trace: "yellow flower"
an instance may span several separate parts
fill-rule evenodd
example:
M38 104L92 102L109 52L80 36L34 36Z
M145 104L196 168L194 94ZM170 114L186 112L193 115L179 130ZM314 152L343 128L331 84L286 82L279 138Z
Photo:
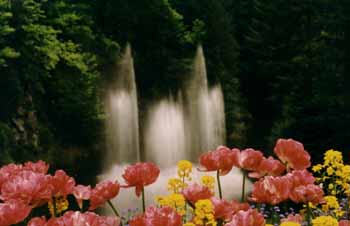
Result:
M177 178L170 178L168 181L168 191L172 192L173 193L180 193L183 189L187 187L187 184L185 183L181 180Z
M322 205L322 210L326 212L330 211L331 210L338 210L340 207L336 197L334 196L325 196L324 198L325 202L326 203Z
M322 169L322 165L320 164L318 164L314 166L313 165L312 170L315 172L317 172L321 170Z
M184 224L182 225L184 226L197 226L193 223L189 222Z
M343 157L341 152L331 149L326 152L324 158L324 164L325 166L337 164L343 164Z
M207 175L205 175L201 177L201 183L205 186L209 188L210 190L214 190L215 182L215 178L211 176Z
M294 222L287 221L289 222L284 222L279 225L281 226L302 226L298 223Z
M156 202L162 207L166 206L171 207L177 211L180 215L184 215L185 213L185 208L186 202L184 196L181 194L169 194L171 195L163 196L157 196L156 198Z
M178 171L178 176L181 178L185 178L183 179L188 178L186 179L191 180L191 176L190 175L192 172L192 163L189 161L185 160L182 160L177 163Z
M331 167L328 167L327 169L327 173L329 176L333 175L334 171L335 170Z
M194 219L193 220L196 225L215 226L217 225L217 222L215 220L214 213L213 215L214 208L211 201L207 199L203 200L200 200L195 203Z
M337 219L334 218L330 216L322 216L318 217L313 220L312 221L312 226L338 226L338 222Z
M68 209L69 205L69 203L67 199L61 196L56 198L55 197L53 198L55 202L55 207L54 209L54 205L53 201L49 201L48 204L48 208L51 215L52 216L54 216L63 212ZM56 211L55 209L56 207Z

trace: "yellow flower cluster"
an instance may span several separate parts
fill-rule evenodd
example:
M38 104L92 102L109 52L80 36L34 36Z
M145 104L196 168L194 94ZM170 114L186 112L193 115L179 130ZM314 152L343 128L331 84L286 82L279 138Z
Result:
M302 226L300 224L295 222L287 221L288 222L284 222L279 225L281 226Z
M52 216L57 216L55 215L60 214L69 208L69 203L67 199L61 196L56 198L55 197L53 198L55 202L49 200L48 204L48 208L51 215ZM54 208L54 203L55 203L55 207Z
M187 184L182 181L181 179L175 178L170 178L168 181L168 191L172 193L180 193L183 189L187 187Z
M178 176L181 178L191 180L192 167L192 163L190 161L184 160L180 160L182 161L179 161L177 165L178 169Z
M331 149L326 152L324 158L324 163L313 166L312 170L319 175L317 182L322 185L325 190L325 192L332 195L336 195L342 193L346 193L344 194L350 195L350 165L343 165L343 157L341 152Z
M183 226L196 226L194 223L190 222L183 224Z
M318 217L313 220L312 221L312 226L338 226L338 222L337 219L334 218L330 216L322 216Z
M206 199L204 200L200 200L195 203L194 219L193 221L195 225L210 226L216 226L217 224L213 212L213 206L210 200Z
M322 209L323 211L331 214L331 210L332 211L335 213L336 217L340 217L345 213L341 209L337 199L335 196L325 196L324 198L325 202L326 203L322 205Z
M163 196L157 196L156 198L156 202L162 207L166 206L171 207L177 211L180 215L184 215L186 212L186 202L184 196L181 194L169 194L171 195Z
M205 186L209 188L210 190L214 191L215 182L215 178L213 176L205 175L201 177L201 183Z

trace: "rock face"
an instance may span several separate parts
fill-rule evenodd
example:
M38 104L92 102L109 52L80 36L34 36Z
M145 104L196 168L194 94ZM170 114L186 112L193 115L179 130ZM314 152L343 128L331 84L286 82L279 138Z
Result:
M17 108L16 115L12 119L13 127L12 125L12 130L16 144L21 145L25 145L30 147L37 148L39 143L39 134L37 117L36 112L34 108L33 100L31 95L27 95L24 99L23 103Z

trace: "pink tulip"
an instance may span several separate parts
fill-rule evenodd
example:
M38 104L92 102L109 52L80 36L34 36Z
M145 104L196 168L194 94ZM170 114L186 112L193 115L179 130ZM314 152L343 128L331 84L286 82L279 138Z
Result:
M222 200L218 198L214 197L213 197L210 199L214 207L214 213L215 219L221 219L225 221L230 221L234 212L234 211L233 207L231 203L225 200Z
M279 176L283 174L286 169L284 165L278 160L277 160L270 156L271 157L265 158L261 161L255 172L249 173L249 177L254 178L260 178L267 175L275 176Z
M142 190L144 187L153 183L156 181L160 173L160 170L155 164L151 163L136 163L136 164L129 166L125 169L124 174L122 175L125 180L127 184L121 187L135 187L135 191L138 198L141 194Z
M340 220L339 222L339 226L350 226L350 221L348 220Z
M311 163L310 160L310 156L308 152L304 150L304 148L303 144L299 142L292 139L279 139L276 144L274 150L274 151L281 161L286 164L290 168L298 170L303 170L309 167L310 167Z
M78 185L74 188L73 193L73 194L77 201L80 208L82 208L83 200L89 200L91 195L91 187L89 186Z
M194 183L185 188L182 193L186 199L187 200L194 205L198 200L205 199L210 199L213 195L213 194L209 188L205 186L200 185L196 183Z
M27 226L46 226L47 223L45 218L44 216L42 217L37 217L33 218L28 222Z
M98 183L95 188L91 190L90 205L89 210L93 210L101 206L107 201L117 196L119 192L120 186L117 182L105 181L101 181L103 182Z
M301 215L297 214L293 215L291 214L289 215L285 218L281 219L281 222L293 222L297 223L302 224L303 220L303 217Z
M34 163L32 162L26 162L24 165L23 169L31 171L38 173L47 174L49 167L49 165L43 161L42 160L38 160L40 161Z
M233 216L232 219L229 223L225 224L225 226L265 226L265 220L262 214L261 214L256 210L254 209L250 209L246 211L240 211Z
M75 185L75 182L74 178L70 177L62 170L57 170L54 176L51 176L50 184L52 185L53 189L53 194L51 195L58 197L58 196L62 196L64 197L68 195L73 193Z
M13 200L9 200L9 201L4 203L0 203L0 225L3 226L7 226L11 225L16 224L22 221L28 216L31 211L31 208L27 205L20 201Z
M181 226L182 224L182 219L180 215L172 208L171 207L167 207L157 208L153 206L149 206L151 207L148 207L143 215L138 216L133 219L129 221L129 225L132 226Z
M246 149L240 152L238 161L240 168L250 171L257 171L260 164L263 159L263 155L261 151L257 151L251 148L247 149Z
M237 154L233 151L232 151L228 148L223 146L219 146L215 151L211 151L203 154L200 157L200 163L202 167L203 165L205 171L219 171L220 175L225 175L230 172L233 166L237 165Z
M314 184L315 180L314 176L309 172L306 170L293 170L292 172L287 174L288 178L289 176L290 178L293 183L293 187L296 187L302 185Z
M323 200L324 193L322 189L317 185L311 184L307 185L302 185L294 188L290 193L290 199L295 202L298 203L306 203L311 202L315 205L321 203Z
M0 190L1 190L3 183L7 181L11 177L21 171L23 167L21 166L23 165L9 164L0 168Z
M24 170L9 178L9 180L4 183L2 187L1 192L0 199L6 201L14 199L16 200L20 200L28 205L37 206L41 205L47 202L51 198L51 194L53 187L49 183L50 181L48 176L40 173L36 173L32 171Z
M261 180L258 181L254 183L253 187L252 196L251 200L258 203L268 203L274 205L275 205L288 199L290 192L292 184L289 178L285 176L281 177L266 176Z

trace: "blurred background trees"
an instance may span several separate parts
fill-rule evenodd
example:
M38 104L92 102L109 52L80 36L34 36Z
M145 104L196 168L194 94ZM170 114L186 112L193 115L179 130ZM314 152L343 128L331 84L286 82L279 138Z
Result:
M98 170L98 166L91 168L103 147L101 143L103 135L103 84L108 81L105 71L117 60L123 47L128 41L133 47L139 99L141 103L176 91L187 73L197 45L202 44L206 55L208 74L210 84L221 83L224 92L228 145L243 148L249 146L270 152L277 137L290 137L302 141L318 162L326 149L335 148L347 153L350 147L350 75L350 3L345 0L272 0L267 2L260 0L186 0L130 0L126 1L116 0L73 1L61 0L0 0L0 144L0 164L16 161L43 159L58 167L62 167L84 179L85 169Z

